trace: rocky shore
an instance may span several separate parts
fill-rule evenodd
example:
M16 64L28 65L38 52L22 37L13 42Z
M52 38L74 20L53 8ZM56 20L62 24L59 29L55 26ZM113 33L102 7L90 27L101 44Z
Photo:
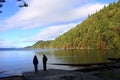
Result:
M0 78L0 80L25 80L23 76L11 76L7 77L4 77Z
M21 76L14 76L4 77L0 78L0 80L49 80L47 79L52 80L120 80L120 76L119 78L120 72L120 63L118 62L116 63L109 64L103 65L97 65L97 66L95 65L90 67L90 66L83 69L79 69L71 71L63 70L52 69L48 69L47 71L40 70L37 72L31 71L27 72L23 72Z

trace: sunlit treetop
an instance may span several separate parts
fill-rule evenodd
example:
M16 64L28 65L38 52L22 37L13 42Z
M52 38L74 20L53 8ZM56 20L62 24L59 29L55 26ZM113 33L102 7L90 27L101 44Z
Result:
M28 4L23 0L15 0L19 3L18 7L28 7ZM4 2L5 4L6 0L0 0L0 8L4 7ZM1 13L2 13L1 9L0 12Z

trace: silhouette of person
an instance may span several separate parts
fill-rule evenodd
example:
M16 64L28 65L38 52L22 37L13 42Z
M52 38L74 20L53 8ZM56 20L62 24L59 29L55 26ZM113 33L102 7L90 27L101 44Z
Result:
M34 69L36 73L38 70L38 60L36 54L33 59Z
M47 58L44 53L43 56L43 69L45 72L47 67L46 64L48 59Z

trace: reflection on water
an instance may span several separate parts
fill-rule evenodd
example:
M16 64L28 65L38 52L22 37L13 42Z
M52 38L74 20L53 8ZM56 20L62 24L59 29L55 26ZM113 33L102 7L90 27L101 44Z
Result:
M92 50L57 50L52 53L52 57L55 58L55 61L51 61L50 63L58 63L73 64L82 64L95 63L99 63L106 62L108 57L110 57L119 58L120 56L120 51L106 50L107 51Z
M120 51L118 50L115 51L111 50L100 51L98 50L70 50L54 49L36 49L32 50L5 50L0 51L0 77L12 75L20 75L22 72L27 71L33 71L34 69L32 61L33 60L33 56L36 54L38 58L39 62L39 70L43 69L42 68L42 55L45 54L48 58L48 69L66 69L68 70L76 68L77 67L66 66L50 65L50 63L56 63L73 64L80 64L97 63L106 62L108 57L113 57L120 58Z

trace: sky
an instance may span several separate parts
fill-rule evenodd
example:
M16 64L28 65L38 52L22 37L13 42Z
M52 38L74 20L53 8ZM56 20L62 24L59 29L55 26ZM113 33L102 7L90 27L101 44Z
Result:
M26 7L23 8L17 7L23 3L21 2L17 2L17 0L6 0L6 2L2 4L5 5L1 8L0 9L3 12L1 13L0 14L0 48L19 48L33 45L33 44L39 40L43 40L45 41L49 40L53 40L64 33L73 28L78 24L79 24L88 17L88 15L94 14L97 10L98 11L103 8L103 7L108 5L108 4L113 2L117 2L117 0L23 0L30 6Z

